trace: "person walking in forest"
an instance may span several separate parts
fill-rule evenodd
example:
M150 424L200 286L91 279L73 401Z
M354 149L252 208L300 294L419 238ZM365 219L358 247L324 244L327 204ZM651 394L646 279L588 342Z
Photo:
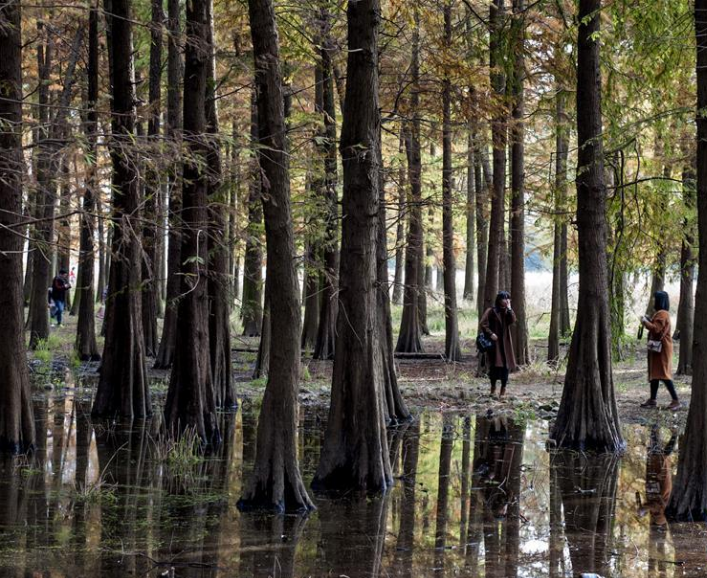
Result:
M491 385L491 395L495 398L497 381L501 382L500 398L504 398L510 371L514 370L516 366L510 328L516 321L516 316L511 307L510 293L501 290L496 297L494 306L486 310L480 321L480 330L490 338L494 345L487 353L487 364Z
M669 295L663 291L657 291L654 295L654 307L655 313L651 319L644 315L641 319L642 324L649 331L648 340L648 367L650 386L650 398L640 406L646 408L657 407L656 399L660 380L665 384L672 399L668 409L675 410L681 407L672 379L672 360L673 350L671 321L669 311Z
M68 274L65 269L61 269L58 275L53 279L51 290L51 300L54 305L53 316L56 320L57 326L61 326L63 312L65 308L67 292L71 287L68 278Z

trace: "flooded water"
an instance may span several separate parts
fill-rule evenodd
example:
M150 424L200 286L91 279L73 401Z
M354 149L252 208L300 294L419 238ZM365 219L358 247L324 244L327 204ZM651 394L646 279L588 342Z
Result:
M587 575L638 577L707 576L707 532L702 524L668 524L661 512L670 492L677 454L675 432L660 426L630 426L625 431L629 449L622 458L546 452L547 422L468 414L422 413L414 423L389 434L397 485L387 496L370 499L331 500L315 497L318 510L307 518L242 515L236 508L243 476L250 468L254 455L257 410L247 405L236 414L221 415L225 442L217 454L201 461L165 459L165 449L151 435L150 423L128 427L90 422L90 402L51 397L35 403L40 449L31 460L5 460L0 485L0 575L56 578L145 576L206 577L488 577L569 577ZM303 408L299 443L301 463L307 480L314 474L323 432L325 411Z

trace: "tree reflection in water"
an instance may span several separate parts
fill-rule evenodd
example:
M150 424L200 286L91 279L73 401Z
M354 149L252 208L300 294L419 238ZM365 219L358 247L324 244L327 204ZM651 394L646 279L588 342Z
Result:
M560 491L565 520L565 536L568 544L573 574L594 573L604 576L614 575L611 563L613 532L613 524L615 517L616 493L619 468L619 456L612 454L599 454L589 455L566 451L557 451L552 456L551 469L556 469L557 475L551 477L551 483L557 486L550 491Z

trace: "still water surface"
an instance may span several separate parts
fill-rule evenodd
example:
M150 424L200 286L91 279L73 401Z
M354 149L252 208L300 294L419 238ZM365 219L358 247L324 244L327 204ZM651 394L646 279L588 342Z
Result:
M51 397L35 403L40 448L31 461L5 460L0 485L0 576L61 578L142 576L209 577L454 577L573 577L586 573L629 578L707 576L707 528L697 524L668 524L662 513L676 464L676 432L660 426L630 426L624 429L629 448L623 458L546 452L547 421L467 414L425 412L406 427L390 433L390 448L397 484L387 496L373 499L331 499L315 496L318 510L307 518L261 516L237 512L242 482L254 458L257 411L249 406L221 417L225 442L217 454L195 464L170 464L159 456L165 450L154 441L149 424L135 424L130 428L90 422L90 402ZM308 481L314 473L323 433L326 411L304 407L299 440L301 465Z

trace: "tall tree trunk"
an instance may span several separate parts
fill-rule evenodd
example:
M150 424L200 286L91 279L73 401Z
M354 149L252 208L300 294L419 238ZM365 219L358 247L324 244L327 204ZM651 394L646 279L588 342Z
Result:
M186 5L186 26L183 129L188 146L188 154L183 167L182 207L183 223L181 256L182 262L182 283L177 312L177 330L174 361L165 408L165 424L170 435L179 435L190 427L203 443L216 445L221 441L216 416L216 398L212 380L208 320L208 234L209 144L207 136L206 101L209 65L212 54L209 39L210 19L209 0L194 0Z
M0 317L0 331L3 336L3 345L0 349L0 450L15 453L25 452L35 444L34 418L32 408L29 375L26 359L22 297L22 258L23 240L14 230L22 218L22 176L23 172L22 131L22 63L21 12L20 1L0 2L0 72L0 138L0 268L3 272L4 289L0 294L0 306L4 314Z
M454 251L453 188L451 105L451 81L446 71L443 83L443 183L443 264L444 286L445 342L445 357L448 362L460 361L461 357L459 338L456 286L456 267ZM446 49L451 52L452 46L452 0L446 0L444 7L444 36Z
M305 312L302 326L301 345L302 349L310 350L311 351L315 344L317 331L319 322L320 296L318 262L321 257L318 245L319 244L308 240L305 252L304 274L303 283L303 296Z
M36 131L37 139L35 143L36 193L36 215L41 221L34 226L34 237L31 256L32 262L31 267L33 276L31 282L31 290L27 323L30 331L30 349L36 348L39 342L47 339L49 332L49 320L47 308L47 289L51 281L51 246L54 234L54 212L55 190L49 165L51 155L47 144L50 129L49 80L53 56L53 40L49 31L45 29L44 25L41 21L37 23L39 41L37 48L37 65L39 77L37 119L39 125Z
M260 336L262 321L262 292L263 288L262 269L262 248L260 239L262 223L261 188L262 186L259 162L260 153L256 148L259 122L255 91L253 91L251 105L251 137L252 145L251 168L249 182L248 209L248 222L245 252L242 311L244 336Z
M213 0L207 0L208 18L208 40L209 52L207 64L207 81L205 109L207 128L209 135L207 156L208 170L207 191L209 206L209 236L208 315L209 345L212 380L215 393L217 406L223 408L234 408L237 404L232 373L230 321L232 300L229 273L229 251L227 230L228 198L228 189L223 182L216 88L217 84L215 67L216 47L214 37L214 25Z
M651 280L647 304L646 306L645 315L652 318L654 311L654 296L657 291L664 291L666 267L666 256L663 249L659 249L651 273ZM638 329L637 338L639 340L643 339L644 328L642 324Z
M405 257L405 282L401 323L395 352L413 353L422 351L421 334L422 336L420 305L424 295L424 279L421 273L423 242L421 195L421 154L420 131L421 127L420 110L420 21L418 8L413 6L415 22L412 35L411 86L410 105L412 120L405 127L405 145L407 157L409 182L408 227Z
M505 13L505 0L493 0L490 9L489 23L490 29L490 67L491 83L494 94L496 111L492 120L493 162L493 188L491 207L484 301L484 309L491 307L504 279L506 252L504 217L505 213L505 179L507 134L505 102L504 103L505 85L502 38Z
M338 329L338 338L334 363L330 411L320 459L313 483L313 487L325 489L358 489L374 492L384 491L392 484L392 480L384 418L384 389L383 365L376 305L377 293L376 248L378 235L379 181L379 140L380 122L378 96L378 40L380 21L380 5L378 0L363 0L348 3L348 50L346 99L340 145L344 171L344 188L342 206L342 233Z
M556 78L555 115L555 156L554 221L553 282L552 289L550 327L548 339L548 362L557 363L560 357L559 346L560 336L564 335L562 328L564 313L563 307L567 300L566 289L563 297L563 282L562 265L566 263L566 240L567 226L566 207L567 185L567 162L569 143L569 121L566 109L568 94ZM557 47L556 54L562 49ZM565 269L565 283L567 282Z
M158 222L159 210L159 198L162 194L159 176L154 168L146 167L143 238L144 256L142 264L143 282L142 303L143 325L146 355L154 357L158 354L159 340L157 325L157 311L159 295L158 254L158 238L161 234L161 228ZM156 159L160 152L161 82L162 70L162 34L164 14L161 0L151 0L150 48L149 65L149 111L147 137L151 153Z
M96 300L102 301L103 297L103 293L107 282L106 278L107 274L106 252L106 239L104 229L103 204L101 198L100 191L97 191L98 194L94 197L97 226L97 238L98 260L98 275L96 291ZM98 130L98 124L95 129Z
M325 177L324 182L324 189L326 209L326 229L323 247L323 273L321 277L319 323L314 352L314 359L334 359L336 340L336 320L338 312L338 302L337 295L339 262L338 245L338 208L337 189L338 177L336 139L337 134L336 123L336 103L334 93L334 77L332 59L335 47L331 34L332 23L328 5L322 8L320 17L322 42L320 53L322 72L322 112L324 124L323 145Z
M176 338L177 301L181 291L181 258L182 184L180 171L181 163L176 161L172 166L168 176L169 202L168 213L169 229L168 233L166 302L162 333L157 356L154 366L157 369L169 369L173 362ZM180 0L168 0L168 18L167 97L166 134L172 154L179 160L181 122L181 99L182 71L180 13Z
M405 153L405 130L404 123L401 121L399 140L399 146L398 150L399 162L397 190L398 209L397 213L395 263L395 274L394 278L392 300L395 305L401 305L404 286L403 276L405 261L404 262L405 216L406 210L407 188L406 168L403 156Z
M511 145L511 192L511 291L513 307L517 317L513 335L516 362L520 367L530 362L525 296L525 207L524 122L524 98L525 68L524 52L525 48L525 0L513 0L514 59L512 88L511 92L513 104L512 114Z
M128 418L142 418L151 414L151 404L145 360L141 304L141 272L140 263L142 248L140 234L140 199L134 147L135 131L135 103L131 8L131 0L105 0L104 8L107 16L108 49L110 62L112 129L110 149L113 168L112 185L114 189L112 217L112 254L106 317L106 337L102 364L98 386L91 414L96 417L113 417L117 415Z
M78 287L77 294L81 294L78 316L77 334L75 348L81 361L100 359L96 339L95 323L94 272L94 232L95 220L94 213L96 206L95 198L99 190L98 172L97 168L98 164L97 135L98 128L96 104L98 99L99 65L98 6L92 6L89 15L89 42L87 76L88 82L87 109L85 127L86 139L88 143L88 175L84 192L81 222Z
M559 412L551 434L558 446L612 452L620 451L624 444L621 434L613 383L611 359L611 336L609 320L606 217L602 125L599 38L601 0L580 0L579 12L577 86L578 169L577 174L577 217L580 283L577 318L569 354L568 366Z
M425 244L421 229L418 274L418 313L421 335L429 336L430 332L427 321L427 305L428 289L430 281L429 275L432 267L427 265L432 255L432 253L429 242Z
M680 346L677 374L682 375L692 375L692 352L695 305L694 298L694 287L696 256L693 249L694 243L694 223L686 219L684 225L685 230L681 248L680 273L680 298L677 319L677 330ZM689 167L683 170L683 201L688 210L695 207L695 176L693 167Z
M55 275L60 270L70 271L71 233L71 225L69 217L67 216L71 209L71 193L69 163L68 155L63 155L60 164L60 191L58 207L56 239L56 252L57 258ZM66 292L65 309L67 315L70 314L72 299L75 290Z
M707 342L707 323L695 323L693 344L693 386L685 433L680 445L677 474L673 484L673 491L665 514L671 519L690 521L707 519L707 355L705 348ZM696 36L697 114L697 151L696 155L697 177L697 202L699 247L698 258L698 277L695 301L695 319L702 320L707 316L707 224L707 117L704 112L707 108L707 0L695 0L694 13Z
M259 132L259 144L267 151L260 159L266 195L263 196L267 249L267 285L277 288L277 298L268 299L269 314L278 321L277 331L272 331L270 338L270 367L258 425L256 456L252 474L238 507L274 509L281 511L312 510L314 506L307 494L299 469L297 454L297 399L300 362L300 345L301 313L299 300L297 273L294 258L294 236L291 209L282 75L273 0L248 0L255 66Z
M482 317L484 310L484 302L486 283L486 272L488 245L489 201L489 179L483 179L483 169L484 157L479 140L479 135L477 131L474 135L474 175L476 194L477 264L478 271L477 308L478 320Z
M394 358L392 320L390 298L390 289L388 273L387 228L385 188L385 173L383 166L382 148L379 134L378 160L379 164L379 181L378 186L379 194L377 240L376 253L377 299L377 318L381 352L382 356L385 410L385 417L388 425L395 425L411 419L411 415L402 397L398 384Z
M474 140L472 130L470 126L468 135L467 150L466 209L466 219L467 223L466 234L466 248L465 281L463 295L464 299L473 302L476 296L475 270L475 261L477 249L476 228L476 199L477 191L475 185L475 171Z

